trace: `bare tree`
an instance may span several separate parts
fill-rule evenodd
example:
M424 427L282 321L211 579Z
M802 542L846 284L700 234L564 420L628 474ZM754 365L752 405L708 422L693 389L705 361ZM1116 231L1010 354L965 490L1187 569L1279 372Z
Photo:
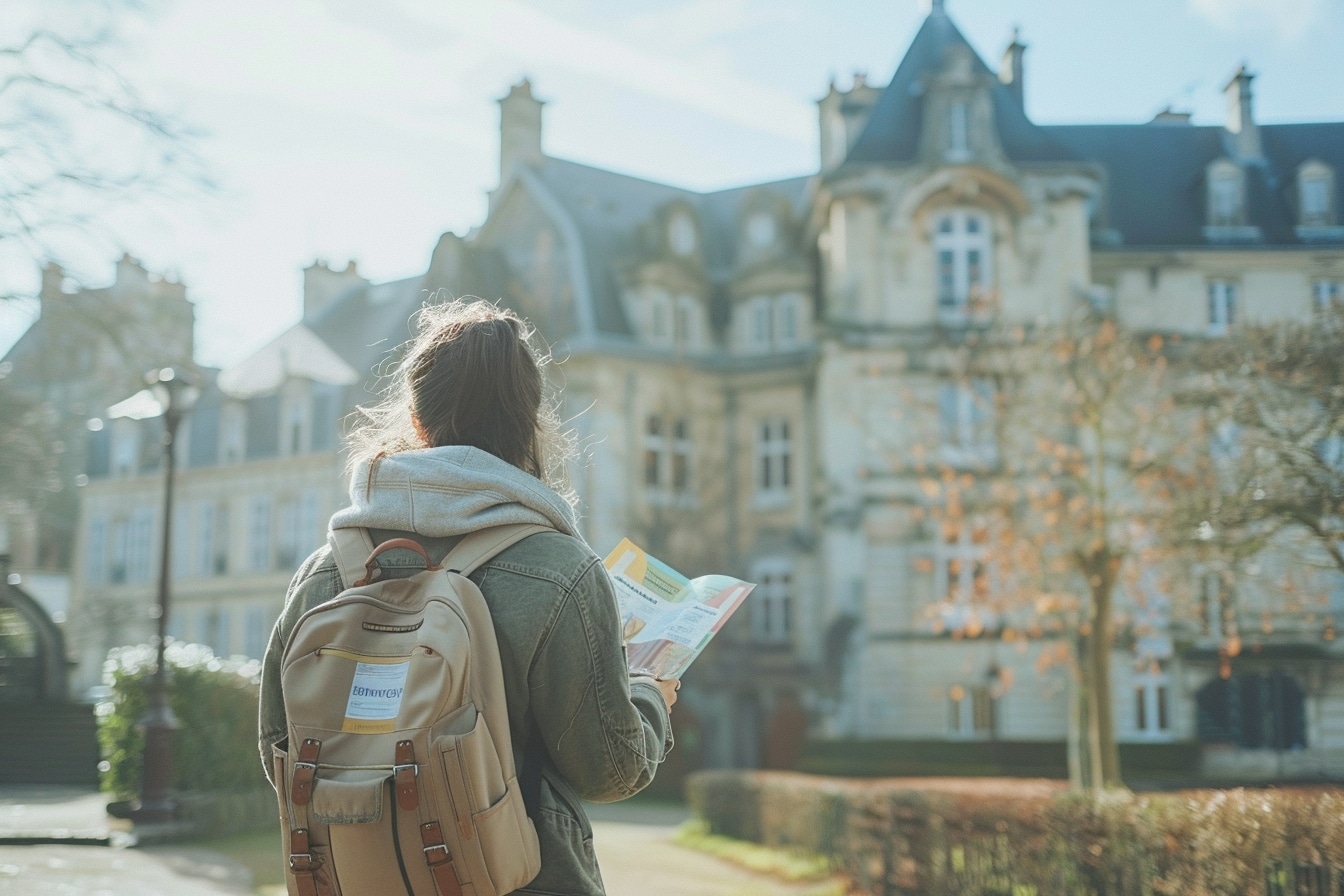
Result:
M136 8L133 0L104 2L32 4L30 10L15 10L9 33L0 32L0 258L13 262L25 257L33 267L57 254L57 246L70 237L107 239L104 222L109 211L120 204L210 186L202 164L192 149L192 131L177 117L153 106L110 62L118 17ZM0 298L30 297L26 291L8 283L0 287Z
M1192 495L1200 500L1187 506L1187 520L1201 537L1241 556L1254 555L1286 529L1307 537L1316 558L1344 574L1344 308L1337 303L1322 309L1314 321L1241 326L1227 339L1212 343L1199 356L1203 373L1194 395L1205 404L1206 424L1216 448L1205 475L1209 486Z

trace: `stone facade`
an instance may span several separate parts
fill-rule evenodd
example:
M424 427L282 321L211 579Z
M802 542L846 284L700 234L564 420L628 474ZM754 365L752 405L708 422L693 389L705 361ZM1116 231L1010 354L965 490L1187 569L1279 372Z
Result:
M305 318L260 354L215 377L184 446L174 631L226 651L256 654L296 559L318 542L326 516L341 502L337 421L375 388L370 371L404 338L407 315L439 289L501 300L536 323L561 362L549 369L582 451L570 470L590 544L604 552L627 534L687 573L729 572L762 585L689 678L678 713L690 759L709 765L787 763L794 753L775 736L804 715L814 739L1063 741L1069 723L1066 679L990 636L954 638L931 624L926 610L975 565L975 543L931 531L914 459L922 452L953 470L995 461L1000 451L979 385L961 380L947 358L969 327L1057 321L1080 301L1108 304L1134 330L1215 339L1243 321L1305 319L1344 289L1344 233L1339 216L1344 124L1257 126L1251 109L1251 76L1242 70L1230 81L1227 125L1201 128L1170 111L1143 125L1039 126L1024 114L1024 46L1015 39L994 75L936 3L887 86L833 87L818 103L822 167L816 175L701 194L552 158L542 150L542 105L525 81L501 100L501 174L486 220L465 239L444 235L424 275L381 285L319 263L305 272ZM1210 776L1340 774L1344 735L1344 663L1315 626L1282 626L1223 683L1211 637L1168 631L1157 662L1138 667L1118 650L1114 684L1119 739L1127 743L1208 741ZM85 496L78 577L84 682L106 646L148 636L155 471L117 462L150 423L116 425ZM1224 725L1230 689L1275 730L1272 740ZM1202 587L1198 571L1171 586L1184 594ZM1262 589L1247 611L1274 606L1273 591Z

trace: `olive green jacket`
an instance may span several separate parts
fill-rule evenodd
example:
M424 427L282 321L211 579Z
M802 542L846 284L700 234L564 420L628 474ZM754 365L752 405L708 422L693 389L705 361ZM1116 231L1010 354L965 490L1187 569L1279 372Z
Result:
M668 708L652 680L628 677L614 592L600 560L576 534L538 533L504 551L471 575L489 604L499 644L516 764L522 770L529 733L544 745L539 806L529 807L541 844L542 870L536 879L517 893L586 896L605 893L592 844L592 830L580 800L610 802L629 797L647 785L672 745ZM389 457L456 452L474 469L411 460L412 476L404 481L381 464L371 482L364 470L355 474L355 505L332 520L346 525L365 519L375 523L389 523L387 491L399 492L415 511L406 513L404 528L369 527L375 543L403 535L416 539L437 560L480 520L479 507L488 506L492 522L539 522L573 528L555 506L541 506L541 518L516 519L534 498L519 500L520 491L508 489L512 477L527 475L477 449L434 449ZM279 676L284 645L300 616L343 590L330 548L324 546L311 555L294 577L264 660L258 744L269 776L270 746L284 739L287 729ZM379 559L387 575L409 575L423 568L423 560L409 550L393 550ZM429 475L436 486L473 483L480 475L507 480L490 484L493 500L481 502L481 488L415 488L417 476ZM379 513L368 513L366 504L384 502ZM462 494L468 494L472 506L463 511Z

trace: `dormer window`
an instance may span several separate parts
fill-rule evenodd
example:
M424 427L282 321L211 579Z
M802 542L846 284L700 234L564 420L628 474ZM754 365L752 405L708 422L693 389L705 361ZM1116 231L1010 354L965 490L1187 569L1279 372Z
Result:
M1245 221L1244 204L1244 182L1242 170L1233 163L1225 159L1214 162L1209 168L1207 174L1208 203L1207 208L1207 222L1210 227L1233 227L1242 225Z
M955 101L950 104L949 111L949 143L947 157L950 161L962 161L970 157L969 142L969 104L963 101Z
M671 219L668 226L668 245L674 253L682 257L690 256L695 250L697 246L697 234L695 226L689 215L684 212L678 212Z
M1334 179L1331 169L1322 163L1310 160L1298 169L1297 186L1299 213L1299 225L1305 227L1327 227L1336 223L1333 205Z
M774 218L769 214L762 212L753 215L748 219L746 231L748 241L753 248L760 249L767 249L774 244L776 236L776 223Z

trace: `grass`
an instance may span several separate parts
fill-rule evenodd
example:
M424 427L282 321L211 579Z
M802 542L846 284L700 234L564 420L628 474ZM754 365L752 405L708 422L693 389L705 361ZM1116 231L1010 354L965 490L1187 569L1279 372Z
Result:
M843 896L847 891L843 884L835 879L835 873L826 858L796 851L787 851L709 833L708 823L698 818L683 823L675 833L674 842L681 846L701 851L741 866L749 870L791 883L833 883L832 887L818 890L808 896Z

